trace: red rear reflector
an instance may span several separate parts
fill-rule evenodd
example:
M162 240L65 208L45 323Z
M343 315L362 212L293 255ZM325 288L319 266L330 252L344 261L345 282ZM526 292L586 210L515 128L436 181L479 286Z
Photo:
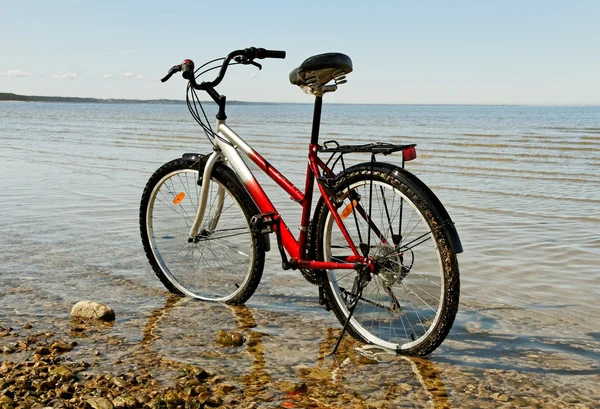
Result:
M402 152L404 162L405 161L410 161L416 158L417 156L415 147L410 147L406 149L405 148Z

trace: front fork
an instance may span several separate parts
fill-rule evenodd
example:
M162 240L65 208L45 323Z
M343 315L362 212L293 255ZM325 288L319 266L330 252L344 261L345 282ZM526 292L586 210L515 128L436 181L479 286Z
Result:
M194 242L196 238L204 217L209 194L210 181L213 167L220 158L220 154L214 150L207 160L204 167L202 177L202 182L200 192L199 203L193 223L189 233L188 242ZM219 220L219 218L223 205L225 193L223 187L219 185L217 193L217 201L214 214L207 227L209 231L214 230Z

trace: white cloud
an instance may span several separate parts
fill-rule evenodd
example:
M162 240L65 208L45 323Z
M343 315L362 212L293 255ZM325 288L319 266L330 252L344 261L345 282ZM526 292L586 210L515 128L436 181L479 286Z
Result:
M113 75L109 73L110 74L104 74L103 77L105 79L109 79L113 77Z
M4 76L21 77L30 77L32 74L28 72L23 71L19 69L12 69L14 70L9 70L5 72L0 72L0 76Z
M66 73L58 73L53 76L54 78L63 79L77 79L81 78L78 74L74 73L64 72Z
M127 72L122 75L127 78L132 78L138 80L150 80L151 78L147 76L130 72Z

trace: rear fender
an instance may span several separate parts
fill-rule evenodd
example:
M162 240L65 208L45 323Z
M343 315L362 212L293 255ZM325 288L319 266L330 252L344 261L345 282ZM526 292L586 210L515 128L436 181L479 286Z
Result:
M348 173L356 171L371 171L371 169L385 174L396 175L401 175L409 184L412 189L420 193L427 206L432 211L434 215L442 223L442 231L453 252L458 254L463 252L463 247L453 221L440 201L437 197L421 180L411 173L402 168L395 165L383 162L365 162L350 167L336 175L334 182L335 184L344 177Z

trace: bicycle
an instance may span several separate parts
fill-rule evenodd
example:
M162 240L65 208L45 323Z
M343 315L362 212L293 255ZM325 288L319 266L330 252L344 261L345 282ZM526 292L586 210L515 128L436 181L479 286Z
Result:
M416 144L401 145L381 142L358 145L341 145L334 141L318 144L323 94L336 91L352 70L352 59L341 53L320 54L309 58L290 73L290 82L315 97L313 120L304 193L296 187L226 124L226 97L216 91L231 64L262 66L254 60L268 58L285 59L286 52L251 47L229 53L226 57L209 61L197 69L191 59L172 67L162 82L179 71L187 81L186 101L190 113L203 129L214 149L211 154L188 153L161 166L150 178L143 192L140 209L140 227L144 250L155 273L170 292L203 300L242 305L254 293L262 277L265 255L271 249L270 238L274 234L284 270L297 268L309 282L318 286L320 304L333 312L344 327L333 353L346 331L360 341L403 354L426 356L440 345L449 332L457 312L459 299L459 268L456 254L463 252L461 242L452 220L433 192L419 179L404 168L405 163L416 158ZM302 208L299 237L295 237L244 161L242 154L282 188ZM217 103L216 128L212 128L196 91L205 91ZM370 154L370 161L347 166L343 156L351 153ZM375 156L401 152L401 166L378 161ZM197 78L217 68L219 73L213 81L197 83ZM314 184L320 193L311 219ZM320 159L320 154L328 155L328 160Z

